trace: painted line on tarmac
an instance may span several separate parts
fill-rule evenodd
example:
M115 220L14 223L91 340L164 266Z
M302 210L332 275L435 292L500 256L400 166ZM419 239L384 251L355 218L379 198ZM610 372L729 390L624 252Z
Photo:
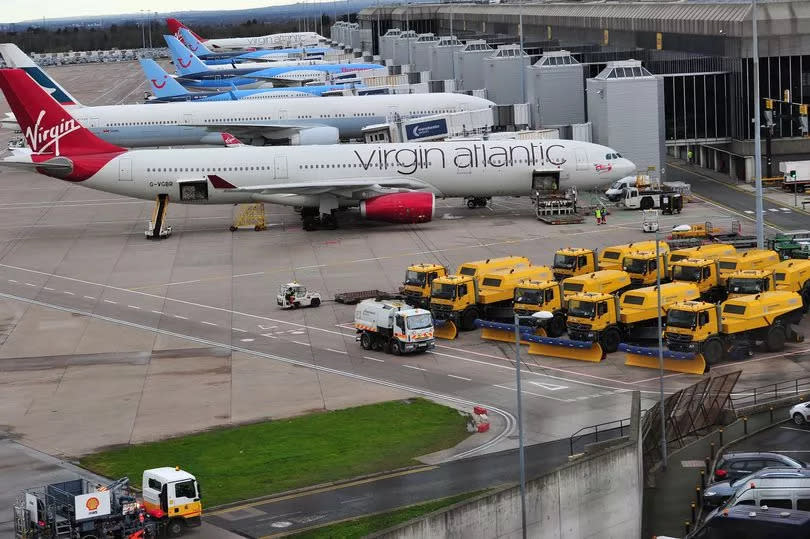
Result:
M789 430L802 432L808 434L806 433L810 433L807 429L804 429L792 427L782 426L781 429L784 429Z
M368 356L363 356L364 359L368 359L377 362L383 363L386 361L384 360Z
M532 392L522 389L520 393L553 400L560 402L569 403L575 400L584 400L590 397L578 397L575 399L562 399ZM493 387L495 387L515 392L517 392L517 389L497 384L493 384Z
M516 424L516 419L510 412L483 402L476 402L450 395L438 393L425 389L367 376L277 355L179 333L81 310L5 293L0 293L0 297L39 306L81 315L100 320L125 326L153 332L164 335L188 340L198 343L230 350L260 357L304 368L346 377L359 381L383 386L428 397L440 401L471 407L481 405L503 417L506 423L504 430L488 441L467 451L455 455L447 461L460 459L470 455L475 454L499 443L512 433Z

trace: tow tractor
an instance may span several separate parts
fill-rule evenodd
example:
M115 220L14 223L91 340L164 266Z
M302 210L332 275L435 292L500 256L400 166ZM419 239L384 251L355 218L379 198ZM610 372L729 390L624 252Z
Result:
M646 233L653 233L659 231L660 227L659 218L659 211L656 209L647 209L643 210L643 214L642 231Z
M321 302L321 294L318 292L308 291L306 287L301 285L296 282L292 282L280 286L277 298L277 304L283 309L291 308L295 309L301 307L318 307Z
M187 528L200 526L202 509L199 484L193 475L176 467L163 467L143 471L142 479L143 495L141 501L135 496L126 477L105 486L82 478L25 490L18 498L13 508L15 537L29 539L94 539L98 538L133 539L166 536L176 537L182 535Z

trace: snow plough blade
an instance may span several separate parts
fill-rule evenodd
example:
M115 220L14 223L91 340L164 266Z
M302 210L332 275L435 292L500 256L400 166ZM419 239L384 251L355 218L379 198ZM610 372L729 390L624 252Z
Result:
M476 327L482 328L480 335L482 339L511 343L515 343L515 328L514 324L495 322L477 319L475 320ZM540 336L545 336L545 330L541 328L535 328L534 334ZM521 334L532 331L532 328L526 327L521 327ZM530 344L521 337L521 344Z
M577 341L565 339L536 336L524 333L523 337L529 344L528 352L529 354L593 362L600 362L605 356L604 352L600 344L587 341Z
M454 322L449 320L439 321L434 320L434 337L443 339L452 340L456 338L458 334L458 329Z
M707 366L705 359L701 354L678 352L663 350L663 356L664 370L675 372L690 374L702 374L706 372ZM625 365L654 369L660 369L658 353L658 348L652 348L629 345L623 343L619 345L619 350L626 353L626 358Z

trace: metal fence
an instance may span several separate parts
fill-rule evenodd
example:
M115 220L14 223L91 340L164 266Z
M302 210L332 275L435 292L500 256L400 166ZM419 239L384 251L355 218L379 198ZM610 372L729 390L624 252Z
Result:
M583 450L586 445L597 442L622 437L630 426L631 418L624 418L581 428L569 437L569 455L575 455L575 448L579 451Z
M730 395L730 401L733 409L736 410L750 406L764 404L788 397L795 396L806 393L810 393L810 377L803 377L792 380L779 382L747 389Z

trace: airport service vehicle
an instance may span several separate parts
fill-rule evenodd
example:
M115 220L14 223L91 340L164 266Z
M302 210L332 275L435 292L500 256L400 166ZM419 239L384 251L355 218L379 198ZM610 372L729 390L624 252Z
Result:
M810 512L798 510L787 511L778 507L754 507L750 504L731 508L713 513L683 539L686 539L769 539L803 539L810 536ZM658 535L657 539L672 539L674 538Z
M774 273L772 269L764 270L739 270L728 275L726 282L727 298L731 299L737 297L750 294L757 294L762 292L775 290L774 277Z
M604 159L607 148L589 143L561 140L488 142L474 141L386 144L324 145L315 151L301 147L264 147L240 146L219 148L149 149L130 151L98 138L57 103L22 70L0 70L0 86L21 126L31 153L18 154L0 161L1 165L27 169L95 189L142 199L200 204L230 204L267 202L302 208L303 227L334 226L337 210L359 206L361 218L396 223L422 223L432 220L436 197L499 196L527 196L534 193L555 191L575 184L581 189L605 180L595 169L579 170L577 159ZM181 103L161 106L143 105L143 111L189 107L211 108L247 105L255 108L281 102L273 100L259 103ZM618 159L611 169L617 175L635 167L630 161ZM359 103L394 97L418 98L418 94L405 96L368 96L357 98ZM291 100L292 103L308 102L310 110L332 98L312 100ZM343 97L332 100L333 107L352 97ZM498 169L498 182L492 182L492 168ZM86 111L96 107L85 107L73 110Z
M345 89L345 85L312 85L288 87L278 87L251 89L230 89L226 91L189 91L168 74L161 66L151 59L141 58L139 61L152 94L152 98L145 102L152 104L188 101L225 101L271 99L276 99L296 97L318 97L327 92L337 91ZM363 84L355 87L358 95L363 95Z
M757 343L764 342L769 352L780 352L788 339L796 341L801 339L791 327L799 322L802 315L801 297L796 292L773 291L726 300L721 304L714 304L698 301L681 302L671 306L667 314L667 322L664 336L668 350L693 353L701 357L709 367L725 359L749 355Z
M128 478L123 478L108 485L100 485L82 478L25 490L14 506L14 523L16 536L34 539L80 538L85 539L108 538L133 539L168 535L174 537L182 535L185 529L200 526L202 510L200 489L195 476L177 467L165 467L145 470L142 477L142 500L137 498L130 487Z
M610 202L617 202L623 198L624 193L626 188L635 187L641 189L647 188L650 186L649 177L641 175L632 175L620 179L613 183L604 193Z
M810 304L810 260L799 259L797 260L789 259L772 266L774 280L776 289L795 292L799 293L802 297L803 302L806 312Z
M663 214L670 214L681 213L683 206L683 199L681 193L656 191L641 191L635 187L629 187L624 189L624 195L620 200L619 205L628 209L639 209L644 210L657 209L661 209Z
M654 233L660 231L659 210L655 209L649 209L643 210L642 231L645 233Z
M671 281L676 282L688 282L695 283L699 288L701 295L701 299L710 302L715 302L722 301L726 296L726 290L725 286L720 284L718 261L699 258L687 258L674 262L670 262Z
M598 269L603 270L613 269L614 270L621 270L623 258L629 254L638 251L654 251L656 247L655 240L649 240L606 247L599 253L598 262ZM661 242L659 249L668 248L667 242Z
M559 281L569 277L591 273L599 269L596 261L597 255L597 251L591 249L567 247L556 251L554 257L552 268L554 272L554 278Z
M716 260L725 256L733 256L737 254L736 248L732 245L716 243L711 243L698 246L676 249L670 251L669 260L670 264L691 258L695 259Z
M441 324L436 337L452 339L456 337L458 328L467 331L474 329L476 319L510 319L513 315L514 291L519 282L527 279L534 280L548 280L552 278L552 273L549 267L516 264L512 267L489 270L473 276L462 274L440 277L434 280L432 286L430 306L434 319Z
M27 57L25 62L8 62L7 47L0 44L0 52L8 63L31 63L22 68L61 104L70 107L70 113L77 122L107 142L129 148L184 145L222 145L222 134L226 132L251 145L280 144L306 145L311 144L333 144L341 140L362 137L362 128L383 121L393 114L406 118L423 116L440 112L456 112L489 109L494 103L477 97L451 93L347 96L325 100L280 99L249 101L244 100L209 103L185 102L166 105L136 104L101 106L83 106L63 90ZM4 127L23 131L12 110L3 121ZM567 159L565 154L555 157L553 148L551 161ZM535 154L538 162L548 161L548 157ZM323 168L337 166L334 162L324 161ZM596 160L603 147L591 154ZM39 109L31 123L32 128L39 114ZM31 148L35 152L40 149L38 144ZM43 117L40 124L51 122ZM625 164L616 163L619 169ZM160 182L172 179L163 177ZM575 151L572 145L568 151Z
M659 252L657 256L655 250L643 251L636 251L624 257L622 263L622 268L630 277L632 286L643 286L655 284L658 278L660 267L660 279L663 283L668 280L668 274L667 270L669 257L669 247L662 243L659 247Z
M357 79L357 72L370 70L377 74L388 75L387 68L379 64L369 63L343 63L337 64L325 63L320 60L297 60L277 62L271 64L261 63L245 64L233 66L225 65L208 66L178 40L172 36L164 36L169 48L171 58L177 72L177 80L186 87L198 89L230 88L234 87L247 88L255 88L267 86L292 85L299 85L313 81L330 82L332 78L348 78Z
M800 425L810 421L810 403L801 403L792 407L789 411L789 416L795 424Z
M205 39L195 34L197 39L211 49L216 51L239 50L249 50L259 48L290 47L304 47L316 45L327 39L314 32L291 32L249 37L241 37L210 39ZM179 20L175 18L167 18L166 22L170 31L174 35L179 37L181 27L193 32Z
M216 65L254 61L260 61L269 62L291 58L317 59L322 58L332 49L328 47L265 48L247 51L224 51L216 52L209 49L189 28L181 27L175 35L184 45L208 65Z
M601 270L594 272L568 278L562 281L562 287L563 295L565 299L574 294L590 292L609 294L620 294L631 287L630 277L626 272L619 270Z
M783 178L782 187L785 190L804 192L808 183L810 183L810 161L784 161L779 164L779 170L782 174Z
M433 279L447 275L446 267L440 264L424 263L412 265L407 268L404 282L401 291L407 302L413 305L423 308L429 308L430 302L430 295Z
M525 280L518 283L514 293L514 312L520 316L529 317L538 312L543 311L550 312L553 316L540 324L540 328L547 337L558 337L566 331L566 319L562 299L562 291L561 284L554 280ZM532 318L533 323L538 323Z
M715 466L713 475L714 481L729 480L736 480L767 467L777 467L799 469L808 468L804 462L780 453L770 452L727 452L720 457Z
M401 300L386 300L369 299L361 301L356 307L355 318L356 338L364 350L382 350L398 355L417 351L423 352L435 347L433 322L430 312L424 309L414 308Z
M780 262L779 255L775 251L769 250L752 249L733 256L726 256L718 258L718 265L719 281L720 285L725 286L728 277L733 273L740 270L761 270L770 268Z
M321 294L318 292L310 291L305 287L296 282L292 282L280 286L277 296L277 304L284 309L291 308L296 309L302 307L318 307L321 303Z

